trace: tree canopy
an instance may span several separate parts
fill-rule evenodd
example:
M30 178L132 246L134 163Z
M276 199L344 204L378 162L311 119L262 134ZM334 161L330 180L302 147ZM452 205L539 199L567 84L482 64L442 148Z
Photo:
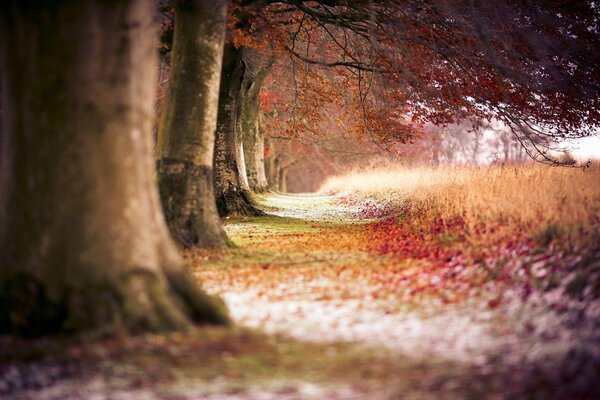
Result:
M591 1L559 2L539 2L521 1L493 2L433 0L433 1L240 1L232 13L233 42L238 46L254 47L289 59L287 74L293 78L294 104L287 107L292 113L304 112L299 119L305 121L318 117L319 102L331 102L334 92L328 86L343 87L348 105L354 106L352 114L361 116L356 130L367 131L382 141L406 141L413 137L422 123L448 124L472 117L502 120L513 129L514 135L533 156L552 162L546 151L562 139L587 136L600 121L598 108L600 75L596 54L600 53L598 6ZM298 120L290 115L293 131L310 130L310 123L298 124Z

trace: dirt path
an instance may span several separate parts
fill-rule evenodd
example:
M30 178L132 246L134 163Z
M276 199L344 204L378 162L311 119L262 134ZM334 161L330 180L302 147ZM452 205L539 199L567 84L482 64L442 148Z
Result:
M270 215L285 218L279 227L269 224L270 220L234 221L227 224L228 235L243 246L250 237L270 236L269 240L282 245L302 239L307 235L320 235L322 240L294 246L294 253L284 250L270 260L271 268L294 269L284 277L279 273L279 281L265 277L265 282L257 282L246 290L228 290L219 284L207 286L224 297L234 318L244 326L263 329L269 333L284 333L298 339L318 341L352 341L364 345L381 346L418 359L433 357L445 360L482 363L489 354L500 349L515 338L508 335L497 335L492 331L498 315L469 304L452 307L438 307L434 304L426 304L419 308L402 309L401 293L394 299L378 300L370 295L378 290L350 277L339 276L336 271L349 265L363 269L375 268L382 263L381 259L366 252L352 249L336 249L335 235L348 226L370 222L360 218L360 207L341 205L335 195L269 195L260 201ZM251 242L251 247L257 250L264 250L260 243ZM302 232L302 223L311 222L308 232ZM342 291L338 297L332 294Z
M340 195L315 194L270 194L265 196L260 197L261 206L271 215L287 218L300 219L310 221L339 222L344 223L365 222L363 218L359 215L360 210L360 206L354 206L344 205L339 202Z
M304 340L323 343L347 340L357 346L381 350L420 362L447 361L489 370L520 370L527 381L530 367L549 379L561 380L553 373L561 374L561 365L583 374L583 382L599 373L600 335L597 322L600 318L599 305L569 304L570 312L553 309L553 302L547 298L507 301L499 307L490 307L487 299L480 296L478 290L462 301L447 305L426 296L416 299L408 296L414 289L409 284L396 286L392 294L381 295L380 280L371 277L389 273L390 265L397 269L420 268L412 260L399 260L371 253L361 248L359 241L370 240L361 231L361 225L374 221L361 218L361 207L343 205L339 197L324 195L267 195L260 202L272 218L229 221L226 227L228 234L241 247L236 253L215 260L213 266L196 272L207 288L225 299L235 320L241 325Z
M184 253L206 290L224 298L237 325L236 329L200 329L194 333L107 341L79 341L43 340L32 343L0 338L0 397L10 399L203 399L222 400L363 399L376 400L401 399L520 398L593 398L599 390L596 383L600 373L600 305L571 302L555 310L547 298L507 302L493 308L476 287L467 296L448 304L429 294L415 294L415 284L432 277L417 275L428 268L424 262L370 251L368 226L377 219L366 218L363 207L342 202L340 196L320 195L267 195L258 199L268 217L226 220L226 231L237 247L223 251L192 250ZM413 271L416 279L398 279Z

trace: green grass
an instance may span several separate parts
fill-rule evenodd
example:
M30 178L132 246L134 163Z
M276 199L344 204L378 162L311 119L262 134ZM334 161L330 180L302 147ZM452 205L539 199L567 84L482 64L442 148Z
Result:
M262 243L265 237L289 235L293 235L315 233L333 225L332 223L307 221L302 219L296 218L271 216L266 217L236 218L227 220L225 226L228 236L233 243L239 246L246 246L252 244L258 244Z

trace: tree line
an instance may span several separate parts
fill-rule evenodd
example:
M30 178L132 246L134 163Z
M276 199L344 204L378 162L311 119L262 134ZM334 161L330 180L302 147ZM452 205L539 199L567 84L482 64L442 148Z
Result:
M528 150L550 161L544 146L559 138L585 136L598 122L598 64L591 56L598 48L598 9L594 2L574 1L566 8L558 2L509 1L502 3L444 0L274 1L164 0L13 0L0 4L2 121L0 172L0 331L28 336L65 332L130 333L184 329L199 323L229 324L223 303L201 291L187 270L176 246L221 248L229 245L220 218L236 215L262 215L252 200L252 193L269 189L265 171L278 168L265 162L265 133L260 93L273 69L279 68L292 83L279 85L290 95L271 116L277 130L292 135L317 134L314 123L326 114L325 105L339 100L346 106L356 132L384 144L412 141L425 121L443 124L474 116L504 120ZM169 47L169 79L155 142L153 136L157 72L157 7L174 18Z

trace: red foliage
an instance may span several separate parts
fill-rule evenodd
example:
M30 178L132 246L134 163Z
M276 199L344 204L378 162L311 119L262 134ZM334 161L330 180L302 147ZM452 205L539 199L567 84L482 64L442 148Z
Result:
M369 240L365 241L365 245L367 250L376 252L381 255L390 255L399 256L403 258L420 259L435 262L441 265L454 265L461 261L462 254L462 250L443 248L436 239L439 234L455 232L460 235L460 229L464 226L464 221L458 219L448 224L441 220L436 221L426 232L408 229L403 225L397 222L396 218L388 218L388 219L368 225L365 230Z

